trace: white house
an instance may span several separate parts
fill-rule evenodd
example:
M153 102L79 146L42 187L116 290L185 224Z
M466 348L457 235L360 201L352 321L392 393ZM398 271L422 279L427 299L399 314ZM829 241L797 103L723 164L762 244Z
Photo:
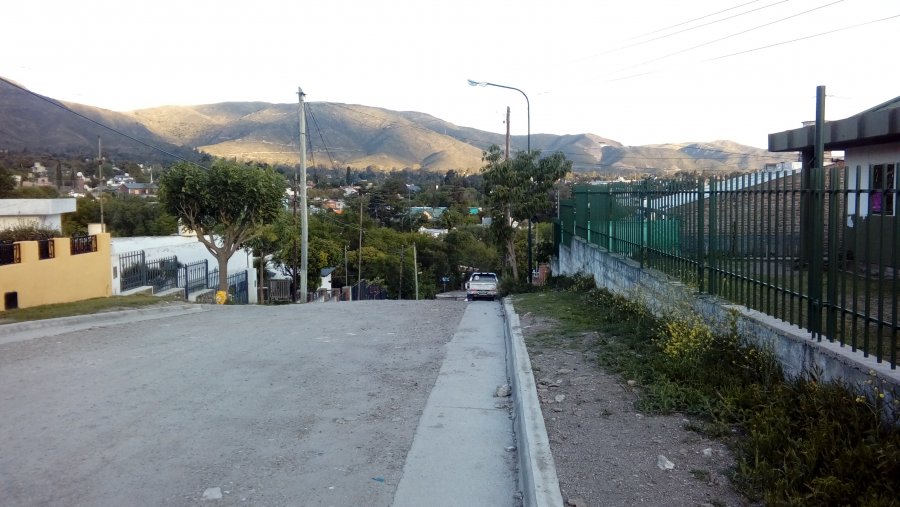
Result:
M44 228L62 230L61 220L62 214L76 211L76 198L55 198L53 199L0 199L0 229L7 229L19 226L34 225Z

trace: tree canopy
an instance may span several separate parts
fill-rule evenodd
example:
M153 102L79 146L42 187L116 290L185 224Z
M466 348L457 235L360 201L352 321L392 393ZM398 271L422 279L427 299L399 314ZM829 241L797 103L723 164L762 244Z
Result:
M227 290L227 262L234 253L257 234L259 227L274 220L283 206L283 198L286 185L283 178L271 169L221 160L215 160L209 170L186 162L177 164L164 174L160 180L160 199L166 211L179 219L184 226L196 232L198 239L217 260L219 267L219 290Z
M485 198L490 205L493 220L491 226L498 243L505 246L504 263L506 274L518 280L518 272L515 251L515 236L514 223L526 220L533 220L553 208L550 193L555 183L571 171L571 162L567 160L563 154L558 152L542 158L540 151L518 152L512 159L504 159L500 148L493 144L483 156L485 164L483 171Z

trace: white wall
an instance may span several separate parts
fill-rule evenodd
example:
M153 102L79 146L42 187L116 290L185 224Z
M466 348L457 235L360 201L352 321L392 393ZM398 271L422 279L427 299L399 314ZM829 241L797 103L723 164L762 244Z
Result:
M117 275L119 263L119 255L133 251L144 250L147 261L173 256L177 256L179 262L185 264L204 260L208 260L210 270L218 267L217 259L193 236L156 236L117 238L111 238L111 264L113 268L113 294L119 294L120 283ZM254 276L256 271L253 267L254 258L244 250L238 250L228 261L228 273L231 274L249 269L250 297L255 301L256 296L255 289L257 281Z
M35 224L41 227L61 230L61 217L63 213L76 211L76 200L72 198L57 198L55 199L0 199L0 229L6 229L24 225Z
M894 143L854 148L850 148L845 151L845 162L848 172L847 189L871 189L870 182L871 175L869 169L871 165L892 163L900 165L900 144ZM859 211L860 217L869 215L867 194L860 194ZM853 216L856 212L857 196L851 192L848 196L847 214ZM895 188L898 188L896 179L900 169L895 169ZM857 171L860 175L857 182Z

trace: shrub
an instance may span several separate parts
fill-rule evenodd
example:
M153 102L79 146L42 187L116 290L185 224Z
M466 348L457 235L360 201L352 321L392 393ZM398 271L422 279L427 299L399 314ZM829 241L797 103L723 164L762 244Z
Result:
M641 383L638 409L659 413L681 412L701 415L702 422L692 427L729 440L734 448L737 462L733 478L736 487L753 500L763 500L766 505L896 505L900 490L900 424L885 417L887 400L895 400L873 373L865 394L840 383L821 383L813 376L786 381L772 351L743 344L734 329L725 333L714 333L699 316L689 314L678 317L655 318L641 303L614 295L605 290L595 289L585 293L584 302L596 310L596 324L603 335L598 341L596 350L599 363Z
M29 223L15 226L4 230L0 230L0 242L36 241L50 239L56 237L61 237L60 231L54 229L42 227L36 223Z

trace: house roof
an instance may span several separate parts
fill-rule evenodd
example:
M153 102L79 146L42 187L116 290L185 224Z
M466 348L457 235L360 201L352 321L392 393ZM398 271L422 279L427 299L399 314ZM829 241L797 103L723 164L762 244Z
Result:
M156 189L158 185L154 184L141 183L133 182L121 183L120 187L123 186L130 190L139 189Z
M320 268L320 277L326 277L336 270L336 268L334 267L328 267L324 268Z
M900 142L900 96L844 119L825 122L824 128L825 150L839 150L856 147L895 142ZM768 150L772 152L784 152L812 150L815 145L815 126L811 125L796 129L768 134Z

